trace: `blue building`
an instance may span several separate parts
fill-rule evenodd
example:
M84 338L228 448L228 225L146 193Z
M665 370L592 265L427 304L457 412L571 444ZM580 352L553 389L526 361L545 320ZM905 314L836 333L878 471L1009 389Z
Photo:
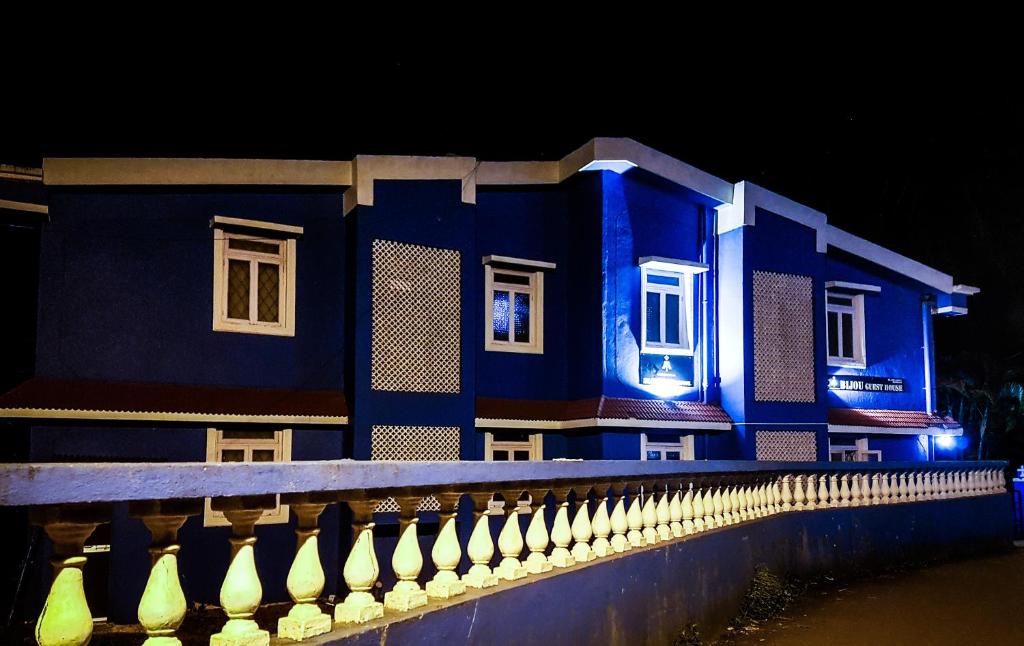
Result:
M354 459L513 460L566 458L651 459L927 460L951 454L961 427L936 413L932 320L966 313L966 298L978 289L953 283L953 277L828 225L825 215L748 182L730 183L628 139L598 138L556 162L491 162L461 157L358 156L350 162L186 159L46 159L42 169L0 168L0 213L8 271L17 277L11 312L21 332L9 348L0 413L12 442L8 458L29 461L188 461ZM201 522L185 525L187 543L222 546L226 522L210 508ZM336 585L340 520L325 517L323 540L329 591ZM116 510L109 543L145 544L145 533ZM193 561L183 576L194 589L216 589L220 568ZM260 563L272 601L277 580L282 596L286 562ZM263 519L268 524L287 522L288 510L283 505ZM112 578L136 565L111 559Z

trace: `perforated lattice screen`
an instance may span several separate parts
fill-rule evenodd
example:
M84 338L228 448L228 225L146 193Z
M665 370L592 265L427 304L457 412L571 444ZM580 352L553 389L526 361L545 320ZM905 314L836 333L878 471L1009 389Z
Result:
M440 393L458 393L460 389L460 266L461 260L459 251L375 239L373 243L371 386L376 390Z
M813 282L811 277L760 271L753 271L754 360L754 397L756 401L815 402L814 361Z
M795 431L756 431L756 460L783 461L816 461L816 436L815 432Z
M371 435L371 460L433 461L458 461L460 454L460 427L406 426L391 426L373 425ZM376 512L396 512L400 509L394 498L388 498L378 505ZM419 509L427 511L435 511L439 509L438 501L433 496L423 499Z

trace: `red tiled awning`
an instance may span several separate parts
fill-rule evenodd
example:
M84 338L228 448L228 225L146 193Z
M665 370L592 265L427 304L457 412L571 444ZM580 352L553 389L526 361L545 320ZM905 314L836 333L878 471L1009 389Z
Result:
M831 408L828 412L828 421L831 426L860 427L872 427L881 429L930 430L948 430L953 431L961 429L959 423L951 417L932 414L919 411L880 409Z
M478 397L476 401L476 417L487 422L486 426L500 426L500 422L524 423L532 422L531 426L542 428L567 428L594 425L617 426L629 426L631 422L664 422L666 427L700 427L717 430L731 428L731 419L720 407L700 402L633 399L603 397L570 401L524 400Z
M347 424L348 412L344 393L332 390L302 390L129 383L35 377L0 396L0 418L76 419L166 421Z

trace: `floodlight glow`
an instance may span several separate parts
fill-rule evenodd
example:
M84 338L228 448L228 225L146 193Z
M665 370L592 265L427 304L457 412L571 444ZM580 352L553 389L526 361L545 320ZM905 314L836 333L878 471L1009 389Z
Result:
M954 436L950 435L939 435L935 437L935 444L939 447L945 449L949 449L954 448L956 444L956 440Z
M593 171L608 170L620 174L632 168L637 167L637 164L628 160L595 160L580 168L580 171Z

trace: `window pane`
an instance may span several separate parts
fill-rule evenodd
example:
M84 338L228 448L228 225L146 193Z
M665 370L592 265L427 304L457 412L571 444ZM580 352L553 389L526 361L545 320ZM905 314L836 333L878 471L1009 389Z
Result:
M648 450L646 453L647 457L646 458L648 461L661 460L661 452L656 450Z
M531 442L530 433L521 431L496 431L491 435L494 442Z
M221 451L221 462L240 462L244 461L244 449L226 449Z
M280 247L278 243L272 243L249 240L229 238L229 247L234 249L272 254L276 255L280 253Z
M252 462L274 462L275 451L272 449L254 449L252 452Z
M527 343L530 341L530 299L528 294L514 293L514 339L516 342Z
M506 450L492 450L492 461L509 461L509 452Z
M647 282L650 284L655 284L676 286L680 286L680 280L678 276L673 277L663 276L652 274L647 274Z
M680 297L673 295L666 295L665 300L665 342L671 344L680 344Z
M854 331L852 314L846 313L841 313L843 333L841 341L842 343L842 356L848 358L854 358L853 347L853 335Z
M646 323L647 327L646 338L647 342L660 343L662 339L660 325L660 311L661 305L660 294L653 292L648 292L646 299L646 315L647 319Z
M515 450L514 453L514 461L529 461L530 457L530 452L527 450Z
M828 356L838 356L839 349L838 334L838 314L835 312L827 312L827 319L828 341Z
M497 282L520 285L530 285L530 277L528 276L514 274L496 273L494 275L494 281Z
M494 290L493 294L492 317L493 336L494 340L509 341L509 292Z
M279 296L280 266L276 264L258 263L258 320L264 322L277 322L279 318Z
M222 435L223 439L234 439L271 440L275 440L275 431L271 430L223 430Z
M667 460L681 460L681 453L678 451L668 451L665 455Z
M848 297L828 295L827 298L827 302L830 304L852 306L852 297Z
M250 285L250 263L246 261L229 259L227 313L228 318L249 320Z

